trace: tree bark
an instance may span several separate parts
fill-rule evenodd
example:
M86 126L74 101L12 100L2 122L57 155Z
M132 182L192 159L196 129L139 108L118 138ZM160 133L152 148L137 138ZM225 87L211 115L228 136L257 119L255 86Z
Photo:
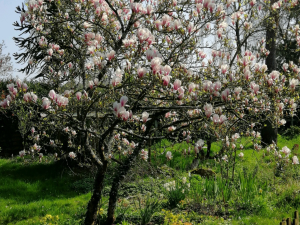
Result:
M261 138L262 146L267 146L273 143L273 142L277 143L277 135L278 131L277 128L272 127L272 123L268 120L267 120L263 122L263 128L261 130Z
M88 204L85 218L84 225L95 225L97 222L97 213L99 202L100 201L104 183L104 179L107 168L107 161L103 162L103 166L99 167L98 168L98 169L95 180L93 193L91 198Z
M120 184L130 169L134 164L139 154L141 149L142 149L144 144L140 143L140 145L134 149L134 151L125 161L122 165L120 165L115 176L113 180L113 182L109 197L109 205L108 207L106 225L112 225L115 219L114 216L119 188ZM148 121L147 124L147 128L144 134L144 136L145 136L149 135L150 131L155 120L159 116L163 115L167 112L166 111L162 111L155 114L153 115L152 120Z
M267 22L266 39L266 48L269 52L269 54L266 59L266 64L268 68L268 72L273 72L271 71L276 70L276 37L278 21L278 16L277 12L271 12L270 16L271 20L271 21L275 21L275 28L273 22ZM263 126L261 132L261 139L263 146L269 145L273 143L273 142L277 143L277 132L278 134L277 128L273 128L271 122L267 120L263 121ZM270 5L277 1L271 0Z
M211 140L212 139L208 138L207 143L207 151L206 158L209 159L210 158L211 146Z

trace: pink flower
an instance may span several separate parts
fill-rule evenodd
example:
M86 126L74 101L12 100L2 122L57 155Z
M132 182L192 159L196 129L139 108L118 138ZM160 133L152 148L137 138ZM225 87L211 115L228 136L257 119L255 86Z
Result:
M57 105L61 107L62 105L62 107L68 105L68 98L64 97L60 95L59 95L56 100Z
M50 107L51 101L47 98L43 98L42 107L45 109L49 109Z
M23 83L22 86L23 90L26 92L28 88L27 84L25 83Z
M163 78L163 84L164 86L168 86L168 85L170 81L170 76L163 76L162 80Z
M107 54L108 60L111 61L115 56L115 51L113 50Z
M99 82L99 80L100 79L96 78L94 80L94 85L98 86Z
M142 115L142 119L143 123L145 123L149 120L151 120L147 118L149 118L149 113L145 112L143 112Z
M225 115L221 115L220 118L220 124L224 123L227 119Z
M120 100L121 107L124 107L128 100L128 97L126 96L122 96Z
M212 114L213 110L213 106L210 104L205 103L207 104L204 106L205 115L207 116L208 119Z
M7 85L7 89L11 92L13 92L14 88L14 84L12 83Z
M93 81L89 81L89 85L90 89L92 89L94 85L94 82Z
M297 85L299 84L299 80L297 79L293 79L295 78L289 80L289 81L291 89L294 90Z
M19 90L22 86L22 81L19 79L17 79L16 83Z
M54 90L50 90L49 95L50 99L54 100L56 98L56 94Z
M112 83L113 87L114 87L121 83L122 80L123 79L117 76L114 76L112 79Z
M147 70L148 69L139 67L137 70L138 76L140 78L144 77L144 76L147 72Z
M127 111L123 111L122 116L121 116L124 121L127 121L129 118L129 112Z
M142 131L145 132L146 130L146 126L143 124L141 127Z
M228 88L226 89L221 93L221 97L222 101L227 101L228 99L229 93L230 95L230 91Z
M168 131L171 132L177 129L175 128L177 127L171 126L169 128L168 126Z
M190 83L189 86L189 90L188 88L189 93L193 92L194 88L195 90L196 85L194 83Z
M178 90L181 85L181 81L178 79L176 79L174 83L174 88L173 86L174 90Z
M81 92L77 92L76 95L77 100L79 101L81 99L82 93Z
M226 65L221 65L221 72L222 74L226 74L226 73L228 69L228 65L224 64Z
M50 56L52 56L53 52L53 50L52 49L48 49L47 52L49 55Z
M165 75L169 75L171 71L171 67L169 65L165 65L163 68Z

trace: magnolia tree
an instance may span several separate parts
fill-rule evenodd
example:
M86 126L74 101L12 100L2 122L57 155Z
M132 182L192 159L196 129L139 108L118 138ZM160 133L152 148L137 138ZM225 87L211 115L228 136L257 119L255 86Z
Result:
M30 131L33 144L30 148L32 155L38 154L41 160L46 148L53 147L57 154L64 154L75 160L90 160L98 169L95 178L94 191L87 207L85 224L95 224L98 206L109 163L117 163L109 198L106 224L113 224L119 185L137 160L148 160L148 153L145 149L147 142L152 140L169 139L175 142L182 139L192 144L196 155L204 149L206 135L222 141L223 147L217 156L225 169L233 175L237 148L243 148L236 143L241 136L253 136L255 150L260 150L260 135L257 129L262 116L270 118L274 126L285 125L284 115L295 113L298 99L296 88L298 84L298 69L295 64L286 65L283 74L276 71L267 72L267 66L259 63L267 53L262 42L258 42L262 50L258 53L245 51L231 40L233 30L227 23L238 24L238 29L245 35L252 29L247 18L255 19L258 12L255 1L239 3L248 11L242 14L241 7L230 1L226 3L206 0L186 1L104 1L100 0L80 1L56 1L30 0L27 5L27 9L18 7L17 12L21 14L21 23L16 22L15 26L21 31L30 33L29 37L15 39L19 46L24 48L26 52L14 55L21 61L29 61L23 71L30 72L40 68L41 74L53 87L47 96L37 96L20 81L8 85L9 95L1 103L2 109L19 110L21 106L35 116ZM71 89L63 90L66 82L73 85ZM166 158L172 160L172 153L167 151ZM294 35L298 37L298 30L294 28ZM19 153L23 157L29 149Z

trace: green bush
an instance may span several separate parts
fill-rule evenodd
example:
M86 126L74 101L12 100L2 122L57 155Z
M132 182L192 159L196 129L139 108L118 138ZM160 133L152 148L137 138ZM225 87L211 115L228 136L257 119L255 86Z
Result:
M290 128L286 129L282 135L283 136L287 139L291 140L292 139L299 135L300 133L300 127L296 126L291 126Z

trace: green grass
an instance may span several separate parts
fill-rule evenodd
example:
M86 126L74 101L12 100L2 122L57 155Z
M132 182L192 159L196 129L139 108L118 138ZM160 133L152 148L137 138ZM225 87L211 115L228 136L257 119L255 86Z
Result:
M151 198L159 200L160 205L153 214L152 220L157 224L163 224L165 215L160 209L171 210L174 216L190 212L183 217L194 224L268 224L273 225L279 224L282 218L292 217L293 211L300 208L300 182L299 178L300 172L299 165L289 165L279 176L274 176L275 164L271 156L264 156L265 150L255 151L251 142L246 139L240 139L244 147L244 159L236 158L235 181L230 183L232 190L227 214L224 214L225 210L222 200L222 192L214 192L214 184L195 174L187 180L197 187L194 193L187 190L185 200L170 208L167 197L162 195L162 186L166 183L189 175L187 170L195 155L191 144L181 143L173 145L165 140L152 146L151 164L153 168L160 167L167 172L163 174L151 174L144 171L149 171L149 164L140 161L138 166L132 170L121 186L120 194L115 215L117 219L116 224L126 221L130 224L138 224L141 219L141 209L146 206L146 200L151 193ZM91 196L92 179L91 174L87 175L75 176L70 169L53 162L38 162L28 163L19 157L12 159L0 159L0 224L51 224L80 224L84 218L86 206ZM239 186L239 174L243 174L245 170L249 174L256 174L255 186L250 201L237 190ZM278 135L278 145L280 149L285 145L292 149L294 145L300 143L300 136L288 140ZM220 164L211 158L201 162L199 167L210 168L220 175ZM104 204L101 206L105 215L107 207L107 195L110 183L107 179L105 189ZM211 210L193 213L194 207L198 204L214 208ZM211 157L221 149L220 143L212 143ZM172 161L167 161L165 155L166 151L171 151L173 156ZM190 146L192 150L190 155L183 156L183 148L188 150ZM263 188L263 194L257 191L267 182L267 188ZM212 188L212 190L203 191L203 187ZM291 157L299 152L293 151ZM214 210L211 216L208 215ZM163 167L166 163L167 167Z
M71 188L71 185L74 180L74 178L70 176L60 167L53 163L48 164L40 163L35 163L26 165L20 162L4 159L0 159L0 224L41 224L41 219L48 214L54 216L59 215L60 224L78 224L84 212L87 202L90 198L90 194L79 194Z

